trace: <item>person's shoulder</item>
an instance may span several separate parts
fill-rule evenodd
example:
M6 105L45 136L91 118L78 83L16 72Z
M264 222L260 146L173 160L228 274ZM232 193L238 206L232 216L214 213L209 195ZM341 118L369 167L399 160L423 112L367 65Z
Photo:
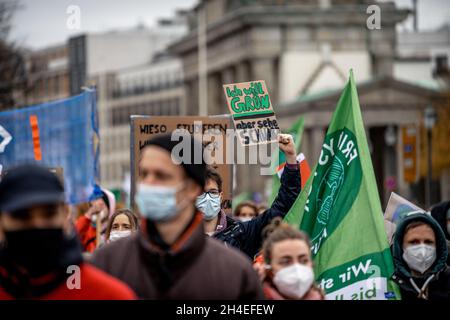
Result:
M125 283L101 270L87 262L86 262L81 265L80 269L81 279L81 285L82 289L89 290L95 290L95 298L102 300L129 300L136 299L135 293Z
M109 243L99 248L93 253L92 257L93 261L103 258L111 256L116 256L129 251L130 247L134 246L137 240L138 240L138 236L137 232L126 238L121 239L117 241Z
M211 237L207 237L206 242L206 249L207 253L212 255L216 260L220 261L220 263L225 264L229 266L234 265L241 267L248 267L252 269L251 262L247 256L243 253L237 249L233 247L225 245L225 243L219 240L215 239Z

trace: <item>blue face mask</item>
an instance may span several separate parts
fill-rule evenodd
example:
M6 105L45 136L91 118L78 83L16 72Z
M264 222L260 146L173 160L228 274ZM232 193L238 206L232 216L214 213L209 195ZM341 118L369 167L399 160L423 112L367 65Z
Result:
M211 220L217 216L220 211L221 207L221 197L219 196L213 197L208 193L204 193L198 197L197 198L196 202L196 206L203 214L205 220Z
M136 203L142 216L152 221L158 222L170 220L177 216L177 215L183 208L177 207L176 194L179 189L176 187L154 186L143 184L139 184L135 198Z

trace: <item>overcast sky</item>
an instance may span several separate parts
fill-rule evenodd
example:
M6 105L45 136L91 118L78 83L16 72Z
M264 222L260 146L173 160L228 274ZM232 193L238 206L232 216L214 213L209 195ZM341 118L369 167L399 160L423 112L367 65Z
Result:
M18 0L23 7L16 13L13 22L13 27L10 38L22 45L32 48L40 48L50 45L62 43L69 37L78 33L104 31L113 29L133 27L140 23L150 26L154 25L158 18L165 18L173 16L176 9L191 9L199 0ZM446 22L450 24L450 0L419 0L419 29L431 29L441 26ZM79 30L71 30L67 28L66 23L69 15L65 12L70 5L78 5L81 11L81 25ZM411 7L412 0L395 0L399 7ZM409 21L407 27L412 26Z

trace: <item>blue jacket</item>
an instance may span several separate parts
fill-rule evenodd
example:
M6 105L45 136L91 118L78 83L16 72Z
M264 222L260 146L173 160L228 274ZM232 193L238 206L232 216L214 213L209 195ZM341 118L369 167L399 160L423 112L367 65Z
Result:
M246 222L237 221L227 216L227 227L223 230L213 235L213 237L222 241L229 245L239 249L253 259L255 255L259 253L262 245L262 229L269 224L274 217L284 217L288 212L297 198L301 190L301 183L299 166L291 167L285 166L281 179L281 185L277 196L273 202L271 207L255 218Z

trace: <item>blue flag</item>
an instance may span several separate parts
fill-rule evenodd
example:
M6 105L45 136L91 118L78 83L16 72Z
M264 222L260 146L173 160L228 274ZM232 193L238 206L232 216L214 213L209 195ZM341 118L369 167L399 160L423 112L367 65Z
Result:
M89 196L93 191L94 185L99 179L98 161L99 157L99 145L98 122L96 107L96 92L92 90L86 90L81 94L67 99L50 102L21 109L13 110L0 113L0 170L5 171L14 166L25 163L37 163L62 172L65 188L68 203L75 204L88 201Z

